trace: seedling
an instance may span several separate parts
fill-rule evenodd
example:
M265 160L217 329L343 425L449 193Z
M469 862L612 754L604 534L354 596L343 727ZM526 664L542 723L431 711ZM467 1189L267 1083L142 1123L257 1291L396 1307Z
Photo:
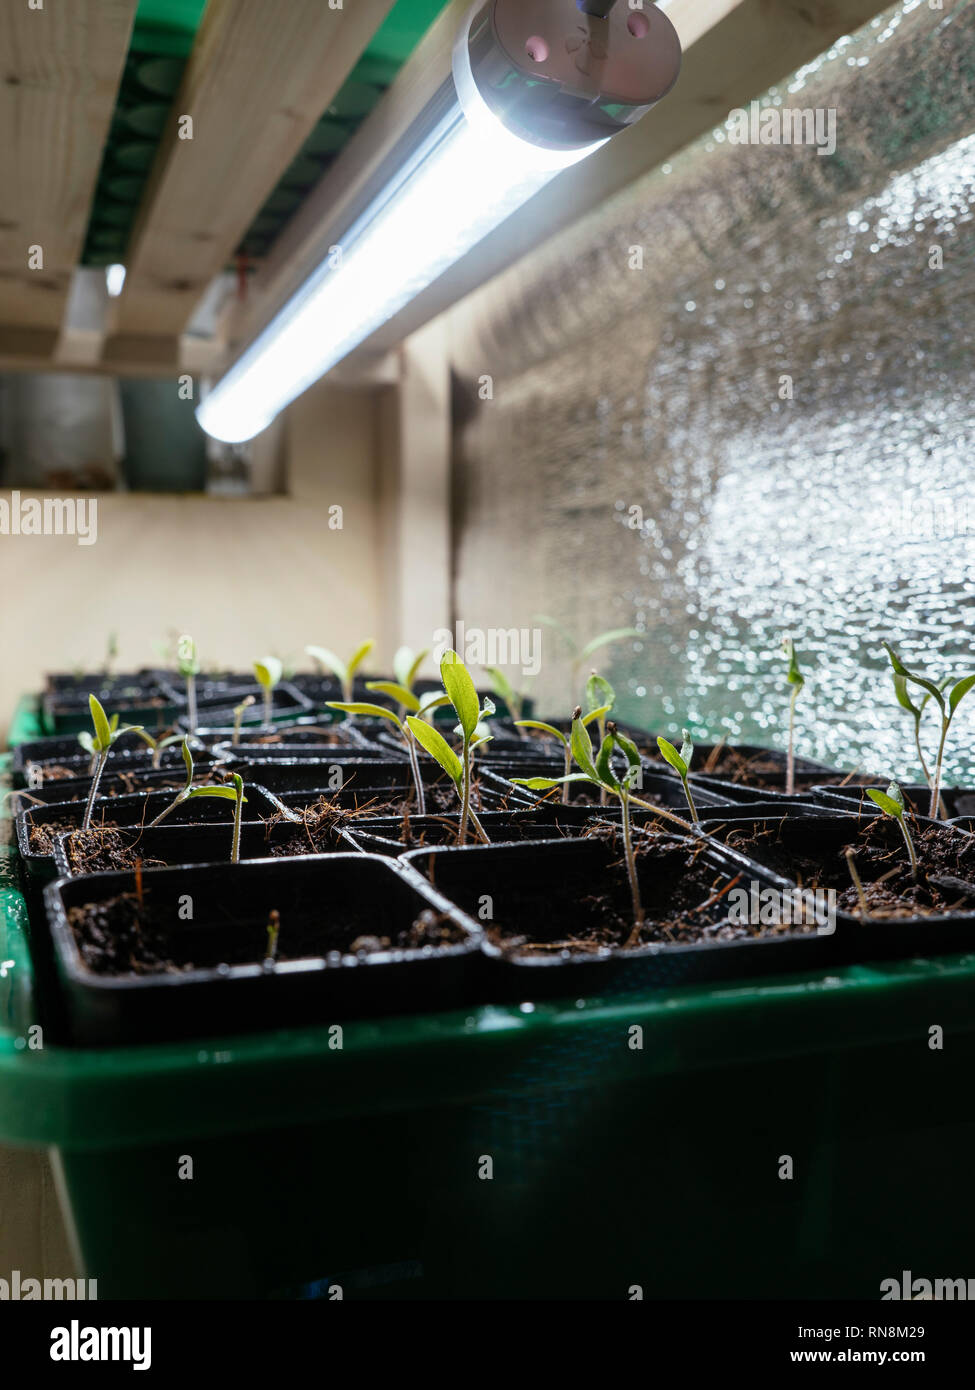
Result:
M386 707L366 702L328 702L328 706L347 714L386 719L395 725L404 743L409 759L417 796L418 815L426 815L425 794L416 751L416 746L409 722L404 723L406 711L412 711L419 720L430 709L447 702L446 697L434 696L421 705L419 698L407 687L385 682L370 683L368 688L378 690L398 700L403 717Z
M106 646L106 654L104 668L106 676L112 676L114 664L118 656L118 642L117 633L113 631L109 633Z
M235 746L239 745L241 733L241 727L244 715L247 709L255 703L255 699L253 695L248 695L233 709L234 721L232 739L232 745Z
M786 794L793 795L795 790L795 761L794 744L795 710L797 699L806 681L799 668L794 643L791 637L786 636L782 643L782 651L788 662L787 679L792 689L790 697L786 785Z
M269 913L267 928L267 944L265 958L265 962L273 964L276 958L280 928L280 915L277 909L272 909Z
M867 919L870 915L868 904L861 879L856 867L854 850L850 847L846 847L845 854L847 865L859 902L862 916Z
M562 624L551 618L543 615L535 615L535 620L549 627L559 634L570 650L570 689L574 697L578 686L580 672L588 660L600 649L628 637L642 637L646 635L633 627L613 629L603 632L582 645Z
M610 683L593 672L587 685L588 712L582 717L583 726L587 726L595 720L600 723L600 743L604 735L602 722L615 703L615 693ZM570 737L551 724L536 720L518 720L518 727L522 729L535 729L554 737L563 745L565 763L561 797L562 803L567 805L569 798L569 780L573 757ZM601 790L601 802L605 795Z
M883 813L892 817L899 824L910 858L912 877L917 883L918 873L917 858L913 842L906 823L906 809L903 794L898 784L891 781L885 794L873 788L867 788L867 794Z
M376 644L372 638L363 643L348 661L344 661L331 651L322 647L310 646L305 648L306 654L313 659L321 673L328 671L335 675L341 683L344 703L352 702L354 677L361 664Z
M444 688L459 720L459 730L462 740L462 755L458 756L438 731L415 715L408 716L407 724L415 739L438 763L450 777L461 800L461 815L458 844L465 844L469 824L473 824L477 835L486 843L488 838L471 807L472 756L475 750L489 739L481 721L494 713L495 706L487 699L481 707L473 680L456 651L449 650L444 653L440 667Z
M243 795L243 781L235 772L232 777L233 786L194 786L194 767L189 738L184 737L182 747L183 758L186 771L186 781L172 802L150 823L150 827L158 826L179 806L189 799L202 796L218 796L223 798L236 800L235 821L232 856L234 863L239 856L241 805L246 799Z
M253 668L255 677L263 692L264 708L264 726L270 726L272 722L273 702L273 691L280 681L282 677L283 668L280 660L272 656L267 656L260 661L255 662Z
M533 791L551 790L566 783L588 782L619 796L619 784L616 778L603 778L603 768L613 772L609 764L613 743L629 754L627 747L635 749L635 745L619 733L615 724L607 724L607 736L603 739L598 757L594 759L592 742L581 709L578 705L574 711L570 744L573 758L582 770L559 778L540 776L525 778L510 778L513 784L524 786ZM637 776L633 776L628 787L629 803L634 806L652 811L656 815L676 824L686 831L692 831L693 827L689 822L668 809L632 795L632 786L640 780ZM614 731L614 738L610 740L609 729Z
M195 642L191 636L184 634L178 638L176 652L178 673L186 680L187 706L187 715L190 733L195 735L197 727L196 675L201 671Z
M895 676L919 686L936 702L941 714L941 731L933 778L929 782L931 793L929 815L933 818L938 817L941 798L941 785L944 751L949 728L958 706L967 693L975 686L975 674L968 675L954 683L947 692L947 700L940 686L922 674L908 670L889 643L884 642Z
M900 706L912 715L914 728L913 732L915 747L925 782L930 789L932 782L932 777L921 746L919 734L921 718L931 698L931 693L926 690L918 705L914 704L909 694L907 678L892 669L892 677L896 698ZM940 688L943 692L951 682L949 678L941 682Z
M638 942L644 919L632 840L631 804L650 806L647 802L632 797L632 788L640 779L642 768L640 753L635 744L620 733L614 722L608 722L598 753L594 753L593 745L582 715L581 706L574 710L570 743L572 754L581 771L559 779L543 778L511 778L512 782L534 790L551 789L561 783L585 781L617 797L620 802L626 866L632 901L633 926L625 944L628 949ZM613 750L618 750L625 755L627 766L622 776L617 778L612 766ZM662 812L689 831L690 826L678 817Z
M89 706L93 724L93 733L79 738L82 745L92 758L92 780L81 829L85 831L89 829L95 799L107 759L113 745L123 733L132 731L141 732L140 726L119 726L119 717L117 713L109 719L104 709L94 694L89 694Z
M231 862L235 863L239 862L242 815L242 807L247 799L244 795L242 777L235 772L232 776L232 786L204 786L193 788L186 793L185 799L200 797L220 797L224 799L233 800L235 804L231 853Z
M688 777L694 750L693 742L689 732L686 728L682 730L683 742L679 753L673 744L659 736L657 740L658 748L666 761L677 771L682 783L692 822L698 823L699 819L689 785Z
M138 729L138 735L147 744L151 751L151 768L156 771L160 768L162 755L166 748L181 742L185 738L183 734L177 733L158 739L149 734L145 729Z

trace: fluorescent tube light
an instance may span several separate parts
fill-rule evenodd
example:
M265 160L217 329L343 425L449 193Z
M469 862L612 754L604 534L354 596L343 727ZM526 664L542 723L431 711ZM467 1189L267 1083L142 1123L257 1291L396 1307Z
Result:
M116 264L105 266L105 278L107 294L111 297L118 297L122 292L126 276L126 267L122 264Z
M478 2L458 37L448 100L440 102L435 121L385 187L339 241L340 253L326 259L196 408L199 423L210 436L228 443L244 442L264 430L282 410L399 311L563 170L598 149L606 139L577 140L570 148L554 148L550 131L547 144L534 143L507 127L481 94L468 54L470 23L491 7ZM584 128L590 136L601 129L591 123Z

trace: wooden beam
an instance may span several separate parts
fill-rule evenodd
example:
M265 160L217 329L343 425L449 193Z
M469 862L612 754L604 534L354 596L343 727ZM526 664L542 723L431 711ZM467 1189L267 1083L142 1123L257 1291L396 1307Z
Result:
M359 0L336 10L322 0L209 0L140 208L126 257L127 275L124 290L114 307L112 330L132 342L132 335L177 336L211 281L227 264L251 222L342 85L392 5L393 0ZM180 118L192 117L192 138L180 138L186 129ZM108 346L106 356L117 356L117 349Z
M888 6L884 0L750 0L674 0L665 10L681 36L684 58L680 79L669 95L635 127L614 137L603 149L562 174L373 335L345 361L351 370L360 353L370 357L394 347L424 324L552 236L597 207L719 123L731 109L743 105L830 47L844 33L852 32ZM285 229L251 286L248 313L227 328L232 351L237 356L258 334L344 232L343 218L392 144L450 70L449 53L455 29L468 5L458 0L439 19L381 103Z
M60 324L72 274L81 253L95 185L136 10L137 0L74 0L31 8L25 0L6 0L0 7L0 322L6 327L56 331ZM44 268L29 269L29 247L42 247Z
M346 214L373 182L377 169L394 143L404 134L451 72L451 52L458 27L470 8L470 0L453 0L428 31L386 95L283 229L249 286L247 308L234 313L227 327L232 343L249 343L324 258L338 231L343 230Z

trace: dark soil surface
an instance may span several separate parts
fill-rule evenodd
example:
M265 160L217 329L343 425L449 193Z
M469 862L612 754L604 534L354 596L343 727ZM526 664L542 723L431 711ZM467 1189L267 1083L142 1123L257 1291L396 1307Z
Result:
M86 967L95 974L119 976L184 973L188 970L263 962L267 954L269 918L274 901L227 905L225 919L183 923L153 908L151 884L146 883L141 900L136 893L125 894L103 902L86 904L69 910L68 919ZM380 951L444 946L464 940L461 929L429 908L394 935L376 936L362 931L369 913L358 914L353 907L324 905L319 912L312 904L306 917L281 919L275 960L280 961L322 958L333 952L365 958Z
M642 929L635 933L620 829L602 822L590 829L589 835L603 839L618 856L612 861L604 883L576 883L570 876L553 892L546 882L521 882L516 885L518 904L517 920L496 920L486 933L505 953L517 956L598 954L610 949L629 949L653 943L682 944L745 939L813 931L816 927L756 926L728 921L726 894L745 876L714 867L704 859L705 844L676 844L652 833L635 833L635 848L645 920ZM495 897L495 908L503 913L503 898Z
M782 843L782 826L771 824L757 832L751 827L731 830L722 836L726 843L798 883L801 888L836 889L838 908L853 915L862 915L862 905L850 874L845 850L853 849L855 867L862 883L869 916L891 918L924 916L954 912L975 912L975 837L953 827L908 821L919 864L917 883L912 877L908 852L897 826L879 816L864 826L852 823L850 835L832 836L820 850L813 821L809 822L810 851L803 853L795 843L795 832L790 833L789 843Z
M32 824L29 830L28 841L31 851L39 855L53 855L56 838L61 834L78 828L76 821L69 819L61 819L40 824ZM100 819L98 824L105 827L117 828L114 822Z

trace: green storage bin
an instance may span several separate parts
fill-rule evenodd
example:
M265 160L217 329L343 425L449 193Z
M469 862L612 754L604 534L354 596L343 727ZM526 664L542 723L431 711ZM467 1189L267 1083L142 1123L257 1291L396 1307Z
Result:
M48 1147L53 1153L69 1221L100 1297L326 1297L335 1283L350 1297L628 1298L634 1285L650 1297L880 1297L880 1281L906 1269L931 1277L966 1277L975 1235L970 1185L975 1153L969 1084L975 1057L975 955L844 968L836 972L646 994L345 1024L341 1050L326 1026L129 1049L32 1049L24 1043L37 1017L26 916L9 858L0 902L0 1037L0 1142ZM934 1024L945 1032L942 1051L928 1046ZM793 1160L792 1180L778 1177L784 1154ZM185 1156L193 1158L193 1180L178 1177ZM635 1026L644 1030L642 1051L629 1046Z

